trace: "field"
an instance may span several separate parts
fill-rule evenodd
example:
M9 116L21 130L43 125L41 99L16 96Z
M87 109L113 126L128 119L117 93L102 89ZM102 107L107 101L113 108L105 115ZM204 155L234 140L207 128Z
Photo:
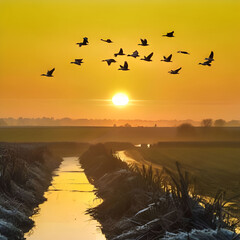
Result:
M172 127L0 127L0 142L86 142L93 143L114 141L117 142L130 142L134 144L145 143L155 143L164 141L168 142L175 141L240 141L240 128L229 127L227 128L221 128L213 127L209 128L195 127L190 133L186 132L180 132L178 128Z
M166 167L172 170L176 170L176 161L181 162L182 167L191 174L196 182L197 191L203 195L214 196L218 189L226 190L228 196L232 196L240 194L240 149L239 144L235 143L166 143L162 144L160 143L148 148L136 148L146 160ZM130 151L133 157L135 156L134 151Z

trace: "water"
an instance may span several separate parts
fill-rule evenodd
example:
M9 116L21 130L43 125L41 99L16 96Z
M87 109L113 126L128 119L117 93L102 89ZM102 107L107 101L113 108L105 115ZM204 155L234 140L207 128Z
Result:
M133 157L128 155L126 150L121 150L123 151L117 151L115 152L115 156L116 156L124 162L125 162L130 165L136 165L141 168L143 164L144 165L147 166L151 166L155 169L162 170L162 166L161 165L150 162L144 159L142 155L139 152L135 151Z
M98 226L100 226L98 222L90 218L90 216L85 214L86 209L90 207L95 206L100 203L100 200L95 200L96 198L93 192L94 188L89 182L79 164L77 157L69 157L64 159L62 163L57 171L52 183L45 195L47 201L40 205L38 213L33 216L33 220L35 221L35 227L25 236L27 240L44 240L42 239L51 240L51 239L64 240L68 239L75 240L83 239L86 240L104 240L105 238Z

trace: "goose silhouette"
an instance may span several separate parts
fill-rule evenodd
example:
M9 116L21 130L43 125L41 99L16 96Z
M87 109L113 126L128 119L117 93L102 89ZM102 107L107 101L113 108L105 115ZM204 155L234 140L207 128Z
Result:
M106 60L102 60L102 62L107 62L108 66L112 65L111 64L111 63L115 63L116 62L115 59L104 59Z
M111 39L105 39L107 40L101 39L101 41L108 43L113 43Z
M41 76L52 77L54 76L52 75L55 70L55 68L54 68L51 70L47 71L47 74L41 74Z
M83 38L83 42L76 43L78 46L79 44L79 47L86 45L88 45L89 41L88 43L88 39L89 38L85 37Z
M152 53L147 56L148 57L144 56L145 57L140 60L149 61L147 62L153 61L151 59L153 55L153 51Z
M148 46L150 44L147 43L147 39L139 39L141 40L141 44L137 44L143 46Z
M172 57L172 54L167 57L163 56L164 59L160 61L171 62L173 61L171 61Z
M166 35L162 35L162 36L169 37L174 37L173 33L174 35L174 31L171 32L167 33Z
M167 73L174 74L179 74L179 71L183 68L181 67L175 70L171 70Z
M179 53L189 55L190 53L186 51L179 51L176 53Z
M128 56L135 57L133 58L139 57L139 54L137 50L135 51L131 54L127 55Z
M124 71L131 70L128 68L128 64L126 60L124 63L124 66L120 65L120 68L117 70L120 70Z
M119 52L114 54L115 58L116 57L119 55L126 55L123 53L123 49L121 47L119 51Z
M75 61L73 62L70 63L72 64L81 65L83 63L83 59L75 59Z

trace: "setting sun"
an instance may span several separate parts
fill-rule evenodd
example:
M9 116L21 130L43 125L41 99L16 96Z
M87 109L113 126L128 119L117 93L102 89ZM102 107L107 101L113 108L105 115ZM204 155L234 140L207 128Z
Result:
M129 100L128 96L126 94L120 93L118 93L114 95L112 99L113 104L117 106L124 106L128 104Z

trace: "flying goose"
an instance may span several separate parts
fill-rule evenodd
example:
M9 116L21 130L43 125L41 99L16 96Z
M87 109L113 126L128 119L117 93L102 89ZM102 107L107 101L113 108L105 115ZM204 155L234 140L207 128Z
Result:
M85 37L83 38L83 42L77 43L75 44L79 45L79 47L83 46L84 45L88 45L89 41L88 43L88 39L89 38Z
M176 53L187 54L189 55L190 53L186 51L179 51Z
M101 41L108 43L113 43L111 39L105 39L107 40L101 39Z
M55 68L54 68L51 70L47 71L47 74L41 74L41 76L52 77L54 76L52 75L55 70Z
M171 32L167 33L166 35L162 35L162 36L169 37L174 37L173 33L174 35L174 31Z
M111 64L111 63L115 63L116 62L115 59L104 59L106 60L102 60L102 62L107 62L108 66L112 65Z
M179 71L183 68L181 67L175 70L171 70L167 73L174 74L179 74Z
M75 59L75 61L73 62L70 63L72 64L81 65L83 63L83 59Z
M119 51L119 52L114 54L115 58L116 57L119 55L126 55L123 53L123 49L121 47Z
M211 62L213 61L209 60L202 63L199 63L199 65L210 66L211 66Z
M120 65L120 68L117 70L121 70L125 71L130 70L128 67L128 64L125 60L124 65L125 66Z
M205 58L205 60L213 62L211 61L214 61L214 57L213 59L214 55L213 51L212 50L208 58Z
M135 57L133 58L139 57L139 54L137 50L135 51L131 54L126 55L128 56Z
M147 39L139 39L141 40L141 44L137 44L143 46L148 46L150 44L147 43Z
M151 59L153 55L153 51L152 53L147 56L148 57L144 56L145 57L140 60L149 61L153 61Z
M171 61L172 55L172 54L167 57L163 56L164 59L160 61L171 62L173 61Z

